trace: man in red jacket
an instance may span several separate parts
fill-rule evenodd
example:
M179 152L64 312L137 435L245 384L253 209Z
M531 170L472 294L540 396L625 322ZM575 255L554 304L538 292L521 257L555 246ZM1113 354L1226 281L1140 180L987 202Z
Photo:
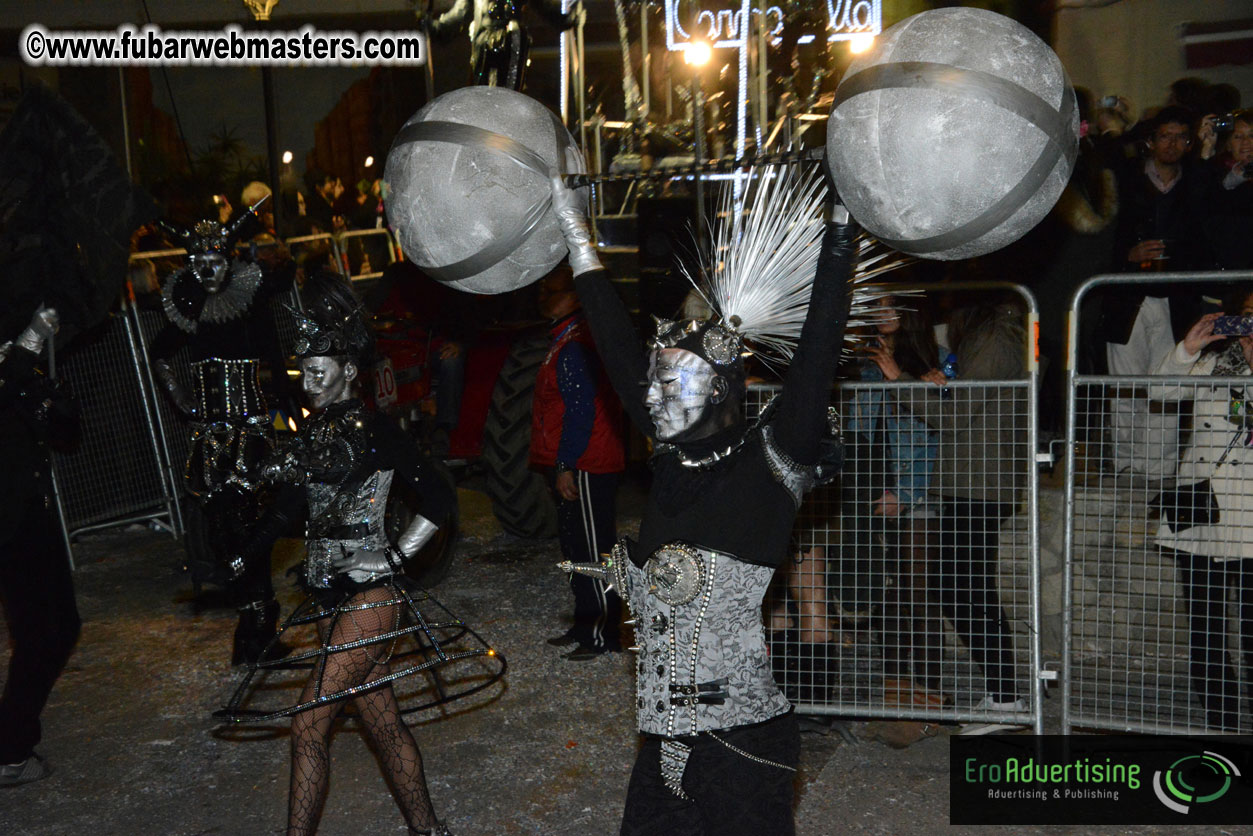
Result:
M605 376L577 296L569 268L563 265L540 282L539 311L553 321L549 350L537 374L534 392L530 465L548 472L557 503L559 537L563 558L574 562L599 561L615 542L615 499L618 477L624 467L620 403ZM572 573L569 580L575 599L574 625L567 631L547 641L557 647L578 645L563 658L574 661L588 660L606 652L620 650L621 598L598 579Z

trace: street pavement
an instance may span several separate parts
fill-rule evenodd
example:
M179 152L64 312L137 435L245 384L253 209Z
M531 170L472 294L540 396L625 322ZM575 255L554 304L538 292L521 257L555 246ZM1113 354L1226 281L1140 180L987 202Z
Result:
M39 749L55 771L42 782L0 791L0 835L282 834L287 792L288 742L284 727L225 727L211 715L227 699L240 674L228 665L234 611L223 607L197 607L180 567L181 548L170 536L139 526L87 536L76 545L76 587L84 624L82 638L44 713L44 740ZM572 598L555 564L559 557L556 541L521 541L502 534L481 495L462 490L463 540L453 572L433 593L504 654L510 667L503 685L412 718L437 812L458 836L616 834L635 748L631 653L612 654L585 662L569 662L543 640L564 630ZM804 732L796 820L800 836L835 834L1106 834L1167 832L1167 828L1101 827L948 827L948 743L952 728L901 751L873 741L871 724L851 718L837 727ZM331 784L320 833L334 836L406 833L402 819L360 731L351 720L340 724L332 746ZM282 541L275 557L285 613L300 597L283 572L300 560L296 541ZM633 507L628 487L620 530L634 528Z

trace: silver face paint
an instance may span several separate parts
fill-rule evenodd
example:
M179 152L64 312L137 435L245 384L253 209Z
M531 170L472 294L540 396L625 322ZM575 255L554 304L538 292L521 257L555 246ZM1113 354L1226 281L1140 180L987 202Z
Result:
M710 364L692 351L676 348L657 349L651 353L648 374L648 387L643 401L652 418L657 439L669 442L696 439L708 434L700 431L707 417L713 412L711 400L716 392L714 380L719 376Z
M342 363L334 358L322 356L301 358L302 387L311 407L320 410L334 403L348 400L352 393L352 384L357 375L357 369L353 363Z
M224 254L217 252L209 252L200 254L193 254L190 258L192 268L208 293L217 293L225 286L230 266L229 261Z

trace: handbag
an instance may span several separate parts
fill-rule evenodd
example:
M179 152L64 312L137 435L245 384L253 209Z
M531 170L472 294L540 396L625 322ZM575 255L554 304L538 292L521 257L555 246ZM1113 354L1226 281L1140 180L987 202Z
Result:
M1150 507L1158 511L1161 518L1168 523L1174 533L1181 533L1197 525L1213 525L1219 521L1220 509L1209 478L1197 482L1183 485L1158 493L1149 503ZM1245 430L1238 429L1214 467L1215 471L1225 460L1236 440Z
M1180 486L1160 493L1150 502L1150 506L1158 510L1160 517L1169 524L1174 533L1181 533L1197 525L1212 525L1219 521L1219 507L1209 478L1198 482Z

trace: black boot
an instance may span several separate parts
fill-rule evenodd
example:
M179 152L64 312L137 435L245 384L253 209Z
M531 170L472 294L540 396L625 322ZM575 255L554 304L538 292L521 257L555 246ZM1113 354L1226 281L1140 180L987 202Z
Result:
M271 661L283 658L290 653L290 648L276 640L279 606L278 601L272 598L267 601L255 601L239 608L240 619L235 632L232 657L232 665L255 664L260 661Z

